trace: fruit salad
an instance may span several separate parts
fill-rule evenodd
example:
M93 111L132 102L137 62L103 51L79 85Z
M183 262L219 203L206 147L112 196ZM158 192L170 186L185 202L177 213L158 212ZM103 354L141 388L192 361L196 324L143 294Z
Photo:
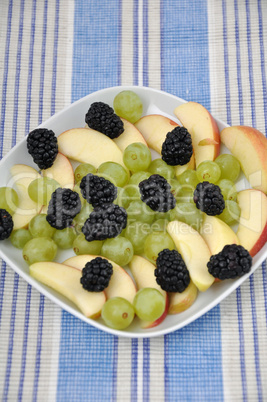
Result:
M250 272L253 258L267 242L267 141L263 134L254 128L243 126L227 127L220 132L211 114L201 104L190 102L180 105L172 111L182 125L160 114L143 115L143 100L133 91L118 91L111 105L100 101L90 104L85 115L85 126L64 131L57 138L52 129L38 128L27 135L27 151L38 168L16 163L10 170L14 185L0 188L0 240L8 242L22 251L21 258L28 263L30 276L70 299L86 317L96 319L100 317L108 327L124 331L135 319L143 329L156 327L170 314L178 314L190 308L197 298L199 292L206 292L216 282L235 279ZM238 192L238 181L241 170L252 187ZM61 262L54 262L59 249L72 251L72 256ZM220 155L220 143L224 144L231 153ZM151 150L156 151L159 157L152 158Z

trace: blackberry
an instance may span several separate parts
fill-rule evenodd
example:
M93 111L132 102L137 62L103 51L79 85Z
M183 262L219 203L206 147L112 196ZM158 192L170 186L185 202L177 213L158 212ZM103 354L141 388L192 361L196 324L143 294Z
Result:
M189 286L190 280L189 272L180 254L175 250L165 249L159 253L156 262L157 267L154 272L156 279L157 283L161 286L162 289L168 292L177 292L181 293Z
M88 203L92 204L94 207L98 206L112 203L116 199L117 195L117 190L116 186L109 181L102 177L97 176L91 173L90 173L82 178L80 185L81 192L82 196L86 199Z
M213 216L218 215L222 213L225 207L225 202L219 186L205 181L198 184L194 192L193 199L195 203L197 208L204 212L208 215Z
M89 127L102 133L112 139L116 138L123 133L124 129L123 123L119 116L115 114L113 109L108 105L102 102L94 102L90 107L85 117L85 121Z
M13 223L12 217L9 212L4 209L0 209L0 240L2 240L7 239L10 235L13 229L14 224Z
M81 201L78 193L70 189L62 188L58 188L53 192L49 203L48 208L46 219L51 226L59 230L61 230L71 225L73 218L80 212L81 208Z
M84 224L82 231L85 236L86 240L89 242L96 240L104 240L109 238L113 238L119 235L124 228L126 227L127 223L127 214L124 208L118 206L118 205L111 204L106 206L97 207L93 210Z
M216 278L222 280L227 279L231 279L242 276L249 272L251 268L252 264L252 258L247 250L242 246L233 244L224 246L223 250L216 255L212 255L207 265L209 273Z
M166 138L162 146L162 158L167 164L172 166L179 165L184 165L189 162L193 153L192 139L190 134L185 127L176 126L171 132L167 133Z
M166 212L174 208L176 204L175 198L171 192L171 187L167 180L158 174L155 174L144 180L139 183L139 189L141 196L141 200L145 203L154 211L162 212Z
M30 132L27 138L27 148L29 153L32 157L35 163L38 165L39 169L45 169L50 168L53 164L55 160L58 153L58 147L57 138L54 132L45 128L39 128Z
M110 279L113 273L113 268L112 264L105 259L100 257L96 257L96 258L86 263L85 267L82 270L82 276L80 280L81 284L82 284L83 288L91 292L100 292L107 288L109 284Z

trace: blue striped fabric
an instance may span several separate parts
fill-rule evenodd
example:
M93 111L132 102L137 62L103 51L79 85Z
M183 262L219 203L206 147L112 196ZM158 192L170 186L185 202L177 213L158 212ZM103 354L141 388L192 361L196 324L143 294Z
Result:
M122 84L154 86L185 99L199 102L230 124L251 125L267 132L267 87L266 80L267 6L263 0L191 0L104 0L100 2L77 0L8 0L1 3L0 21L1 35L0 71L1 78L0 157L31 129L67 104L99 89ZM229 298L193 323L178 331L155 340L118 338L97 330L58 308L28 285L2 261L0 278L0 399L4 401L142 401L264 401L267 397L266 379L267 373L267 272L266 260L253 276Z

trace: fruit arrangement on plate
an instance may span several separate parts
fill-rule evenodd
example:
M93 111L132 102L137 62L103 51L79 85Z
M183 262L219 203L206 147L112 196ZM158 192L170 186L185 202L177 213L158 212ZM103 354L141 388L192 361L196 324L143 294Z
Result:
M9 171L13 179L4 187L0 187L0 239L22 250L21 259L28 263L30 276L56 291L73 302L86 317L96 319L100 317L108 327L121 330L129 327L134 320L144 329L160 325L168 315L180 313L190 308L196 300L199 292L204 292L217 282L239 278L250 272L253 258L267 242L267 139L256 129L243 126L227 127L220 131L213 117L201 104L190 102L177 106L174 111L174 120L160 114L143 114L143 100L133 91L117 91L112 105L99 101L91 103L85 116L85 127L67 129L57 137L52 129L38 127L27 135L27 150L38 169L25 164L14 164ZM55 261L59 249L72 251L72 256L61 262ZM247 189L239 189L240 172L243 172L250 185ZM220 153L221 142L232 153Z

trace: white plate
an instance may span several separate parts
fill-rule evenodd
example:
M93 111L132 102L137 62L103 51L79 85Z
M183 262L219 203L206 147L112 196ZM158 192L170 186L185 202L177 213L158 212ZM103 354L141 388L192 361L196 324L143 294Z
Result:
M59 294L30 277L29 273L28 266L23 260L21 250L15 249L8 240L1 242L1 246L0 255L18 274L39 291L61 307L70 313L91 325L115 335L136 338L153 337L163 335L172 332L185 326L197 319L215 306L225 298L246 280L261 264L267 258L267 244L253 259L253 265L250 273L237 280L232 281L230 280L214 284L210 289L203 293L199 293L197 299L193 305L186 311L176 315L168 315L164 321L158 326L150 329L142 329L134 322L127 330L119 331L111 329L104 325L101 319L96 321L89 319L82 315L75 305ZM141 97L144 107L144 115L151 114L162 114L178 122L173 113L174 108L186 101L167 93L145 87L113 87L96 92L85 97L76 102L50 118L40 126L51 129L58 135L67 129L85 126L84 117L91 103L98 101L106 102L112 106L115 95L122 90L127 89L132 89ZM0 165L1 176L0 179L0 187L6 186L11 177L10 174L10 168L15 164L21 163L36 167L27 151L25 138L1 160ZM74 254L72 251L59 251L57 257L56 261L61 262ZM223 122L215 118L220 131L228 125ZM249 187L247 182L243 179L240 184L242 188ZM229 152L227 149L222 147L222 152Z

